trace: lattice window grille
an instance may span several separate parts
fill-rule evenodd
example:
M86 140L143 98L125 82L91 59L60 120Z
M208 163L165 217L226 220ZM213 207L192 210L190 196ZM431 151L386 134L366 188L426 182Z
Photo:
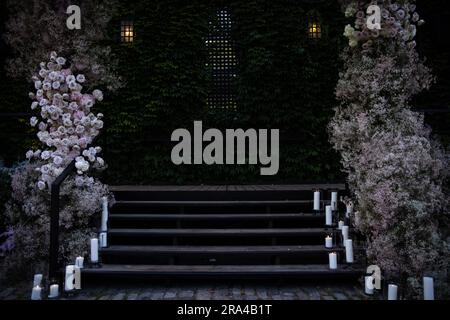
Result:
M212 81L209 95L207 99L207 106L212 109L237 109L236 100L233 91L233 82L237 75L236 72L237 64L236 52L234 43L231 37L232 18L229 12L225 7L216 11L216 16L217 20L210 23L210 32L206 42L206 46L208 50L209 60L207 65L212 69Z

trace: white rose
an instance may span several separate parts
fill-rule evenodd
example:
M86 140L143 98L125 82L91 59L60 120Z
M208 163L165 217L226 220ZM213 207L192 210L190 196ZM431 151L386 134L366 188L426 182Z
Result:
M68 75L66 78L66 83L71 84L69 83L74 83L76 79L74 75Z
M37 125L38 121L36 117L32 117L30 120L30 124L33 128L34 127Z
M53 163L56 165L58 165L58 166L62 164L63 160L63 158L59 156L55 156L53 159Z
M52 88L56 90L60 88L60 84L61 85L59 81L55 81L54 83L53 81Z
M89 163L86 161L81 157L77 157L78 160L77 160L75 165L77 170L83 172L84 172L88 171L89 167ZM80 158L82 159L79 159Z
M103 159L101 157L97 157L97 161L100 166L103 167L105 163Z
M62 57L58 57L56 60L56 62L60 65L64 65L66 63L66 59Z
M51 152L47 151L43 151L41 154L41 158L44 160L48 160L51 156Z
M38 189L40 190L44 190L46 187L46 186L45 182L41 181L40 180L37 184Z
M86 79L84 75L83 74L79 74L78 76L77 74L76 80L80 83L84 83Z
M95 120L97 121L94 121L94 127L97 129L102 129L103 127L103 121L99 120Z
M35 84L35 89L37 90L42 88L42 82L40 81L35 81L34 86Z
M95 98L96 99L100 101L104 100L103 99L103 95L102 91L101 91L97 89L92 92L94 93L92 93Z
M31 150L30 150L26 152L26 157L27 159L31 159L34 155L34 152Z
M69 85L69 89L72 90L76 90L78 87L76 83L74 82L70 82L68 83Z

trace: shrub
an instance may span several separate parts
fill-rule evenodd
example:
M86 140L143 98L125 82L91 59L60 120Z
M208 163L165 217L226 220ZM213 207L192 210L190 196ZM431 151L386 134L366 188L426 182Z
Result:
M15 280L39 271L43 274L47 269L50 238L50 194L47 190L41 191L35 185L40 173L35 170L42 164L25 162L12 169L12 199L6 203L5 217L9 228L9 237L8 241L11 250L7 251L3 265L3 270L2 274L10 280ZM74 260L77 255L87 255L90 237L95 235L95 222L101 209L101 198L110 195L107 186L94 179L93 183L80 187L75 185L75 175L71 175L61 187L60 214L60 262L63 263Z

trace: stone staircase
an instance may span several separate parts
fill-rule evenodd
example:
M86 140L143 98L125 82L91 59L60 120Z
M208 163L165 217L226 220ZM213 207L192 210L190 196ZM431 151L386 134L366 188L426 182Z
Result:
M112 188L117 201L110 211L108 223L108 247L100 249L101 267L89 267L82 269L83 277L106 277L172 278L295 278L320 280L331 279L356 279L362 276L364 271L358 258L358 248L355 248L357 262L351 265L345 263L345 249L338 245L332 249L326 249L324 244L326 235L339 233L333 228L326 227L324 214L312 212L313 189L321 188L323 202L329 204L330 190L338 190L341 194L345 192L344 185L328 185L258 186L209 186L185 187L125 186ZM337 252L339 265L337 270L329 270L328 252Z

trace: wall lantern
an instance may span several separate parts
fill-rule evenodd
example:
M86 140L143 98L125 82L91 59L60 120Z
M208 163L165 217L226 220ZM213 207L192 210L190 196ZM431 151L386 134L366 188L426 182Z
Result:
M322 38L322 27L321 23L319 19L315 17L310 17L308 23L308 35L310 39L318 39Z
M131 43L133 42L135 37L134 24L133 20L123 20L121 23L121 41L127 43Z

